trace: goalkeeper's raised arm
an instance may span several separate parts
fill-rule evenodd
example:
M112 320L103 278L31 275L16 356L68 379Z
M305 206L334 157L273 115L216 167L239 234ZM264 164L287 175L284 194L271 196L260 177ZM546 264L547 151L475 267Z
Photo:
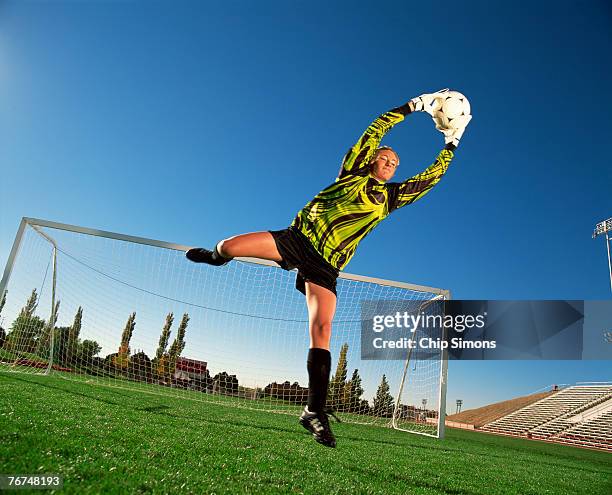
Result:
M447 145L438 155L434 163L422 172L408 179L401 183L391 183L387 184L389 195L389 212L414 202L421 198L431 190L442 178L448 169L450 163L454 156L453 150L449 148L454 145Z
M383 137L390 129L398 123L404 120L405 116L412 112L414 107L411 101L401 106L388 111L376 118L368 127L355 145L350 148L343 159L341 168L338 177L340 178L349 174L360 175L367 175L369 172L369 164L374 154L378 148Z
M441 112L436 110L442 108L445 100L458 93L444 89L434 93L422 95L412 99L409 103L412 111L422 111L431 115L438 130L444 134L445 146L432 165L422 172L400 183L391 183L387 184L389 195L389 212L414 202L421 198L431 190L441 179L448 169L450 163L454 156L454 151L457 147L464 132L472 117L468 114L459 116L450 122Z

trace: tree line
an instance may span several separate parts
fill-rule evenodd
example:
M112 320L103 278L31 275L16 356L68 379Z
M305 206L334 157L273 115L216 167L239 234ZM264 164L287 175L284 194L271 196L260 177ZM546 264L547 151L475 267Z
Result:
M80 339L83 315L83 308L79 305L71 326L56 326L60 308L59 299L55 304L52 316L46 321L35 314L39 300L37 290L33 289L25 305L21 310L8 331L0 327L0 348L11 353L8 357L18 356L23 364L42 364L37 359L49 360L51 349L51 337L53 337L53 364L55 368L63 369L78 368L82 371L98 374L114 374L129 377L155 379L169 378L175 371L177 361L185 347L185 336L189 318L187 312L183 315L173 343L168 347L171 329L174 317L173 313L168 314L163 328L155 358L151 361L143 351L132 355L130 344L136 324L136 312L130 314L121 335L117 352L109 354L104 358L97 357L102 348L96 340ZM0 301L0 315L6 302L7 290Z

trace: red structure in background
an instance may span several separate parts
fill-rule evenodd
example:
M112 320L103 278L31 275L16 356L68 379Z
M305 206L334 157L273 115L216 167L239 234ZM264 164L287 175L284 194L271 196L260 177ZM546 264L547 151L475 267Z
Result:
M200 361L193 359L188 358L178 357L176 364L176 371L182 371L190 375L205 375L207 370L207 362Z

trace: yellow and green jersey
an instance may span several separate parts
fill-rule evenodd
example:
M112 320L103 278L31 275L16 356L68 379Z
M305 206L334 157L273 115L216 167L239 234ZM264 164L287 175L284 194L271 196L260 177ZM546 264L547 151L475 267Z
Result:
M297 228L311 243L318 252L336 269L342 270L353 256L359 242L382 220L393 211L423 197L444 175L454 155L454 146L450 144L440 152L434 163L421 173L400 183L383 183L370 175L369 163L385 134L396 124L402 121L410 111L407 103L381 115L369 126L359 140L345 155L339 175L334 183L325 188L299 212L292 223L292 227Z

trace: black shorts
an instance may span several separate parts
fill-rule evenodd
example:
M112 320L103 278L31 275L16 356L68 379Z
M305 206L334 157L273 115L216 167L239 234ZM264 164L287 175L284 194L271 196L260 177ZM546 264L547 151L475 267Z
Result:
M305 282L308 281L332 291L336 296L336 280L340 272L326 261L314 248L310 242L300 231L293 227L278 231L270 231L274 239L282 261L278 263L280 267L286 270L298 269L296 280L296 289L305 294Z

